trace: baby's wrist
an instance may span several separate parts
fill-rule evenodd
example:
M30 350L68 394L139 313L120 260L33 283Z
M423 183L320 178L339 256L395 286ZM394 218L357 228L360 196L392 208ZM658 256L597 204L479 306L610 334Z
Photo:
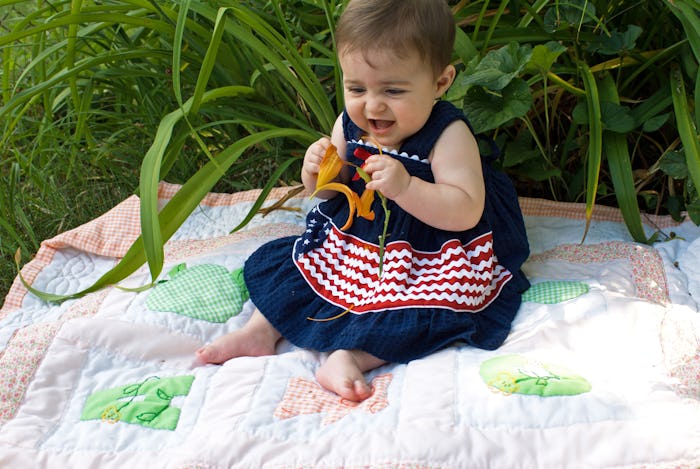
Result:
M393 199L395 200L399 199L403 197L407 194L409 193L409 188L410 188L413 177L409 174L406 182L401 189L395 196Z

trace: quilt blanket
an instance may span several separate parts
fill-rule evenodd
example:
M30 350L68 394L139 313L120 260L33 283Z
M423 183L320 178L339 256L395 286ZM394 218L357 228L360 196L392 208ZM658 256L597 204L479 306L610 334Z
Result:
M586 240L582 243L584 207L535 199L521 199L532 253L524 268L532 282L505 345L491 352L458 345L404 365L389 364L367 374L374 394L361 404L347 402L320 388L313 376L325 355L281 342L276 356L234 359L220 366L196 364L193 353L200 345L241 326L253 311L239 273L244 260L261 244L276 237L302 233L304 215L315 202L301 195L263 217L260 213L241 231L232 234L259 194L254 191L234 194L210 194L166 245L166 268L155 287L138 293L113 286L57 305L43 302L15 281L0 311L0 468L371 468L698 468L700 459L700 229L690 222L678 224L665 217L645 218L647 233L662 233L652 247L632 242L617 210L598 206ZM33 260L23 268L23 277L39 290L67 295L87 287L115 264L139 234L138 199L133 196L94 221L44 242ZM120 287L137 288L150 282L145 266L125 280ZM164 203L177 191L178 186L161 184L160 197ZM287 193L282 187L272 192L269 203Z

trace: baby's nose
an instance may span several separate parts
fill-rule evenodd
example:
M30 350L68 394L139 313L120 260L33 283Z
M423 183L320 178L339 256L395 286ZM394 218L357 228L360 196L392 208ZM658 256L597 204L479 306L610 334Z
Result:
M383 111L385 108L384 100L380 97L376 96L370 96L367 100L366 105L366 109L371 112Z

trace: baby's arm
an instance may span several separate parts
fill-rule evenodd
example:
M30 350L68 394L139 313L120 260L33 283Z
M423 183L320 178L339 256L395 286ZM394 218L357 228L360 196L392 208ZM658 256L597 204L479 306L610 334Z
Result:
M446 128L438 140L430 157L431 165L435 180L434 184L409 175L399 162L388 156L376 155L368 159L366 169L372 176L372 182L368 184L368 188L378 190L408 212L425 223L439 229L454 231L463 231L476 225L480 219L484 208L485 191L480 157L476 139L463 121L456 121Z
M342 122L341 116L337 118L332 131L331 137L322 137L308 147L304 157L301 175L302 181L307 191L312 192L316 189L318 175L321 162L327 149L331 143L335 146L341 159L345 160L345 149L346 144L343 137ZM318 197L326 199L338 194L334 191L325 191L317 194ZM341 175L344 175L347 171L341 170Z

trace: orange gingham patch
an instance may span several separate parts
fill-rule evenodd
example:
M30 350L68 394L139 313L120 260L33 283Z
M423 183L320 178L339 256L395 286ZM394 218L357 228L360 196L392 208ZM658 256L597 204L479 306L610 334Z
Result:
M372 414L377 413L388 406L387 391L392 379L392 374L386 373L375 377L370 384L373 390L372 396L361 402L355 402L344 399L335 394L324 389L315 382L299 377L290 378L284 397L274 412L274 416L280 419L288 419L300 415L321 413L325 414L321 424L327 425L340 420L351 412L359 410Z
M69 247L107 257L121 258L140 234L139 199L135 196L131 196L104 214L85 224L60 234L53 238L42 242L40 248L32 260L26 264L21 270L23 278L31 285L37 276L52 260L57 251ZM20 308L23 299L28 291L17 277L13 283L0 312L0 319L13 310Z
M211 206L228 206L243 202L251 202L256 200L262 191L258 189L233 193L208 193L201 202L202 205ZM158 194L159 199L169 200L178 192L181 186L179 185L161 182ZM267 198L269 200L274 200L282 198L291 190L298 186L290 186L288 187L277 187L272 189ZM308 197L309 193L305 191L293 197L298 198Z
M586 206L582 203L557 202L545 199L521 197L519 203L524 216L545 216L585 220ZM621 212L618 208L596 204L593 209L592 220L597 221L606 221L624 223L624 219ZM661 228L665 228L677 226L681 223L674 221L670 216L665 216L642 214L642 222Z

